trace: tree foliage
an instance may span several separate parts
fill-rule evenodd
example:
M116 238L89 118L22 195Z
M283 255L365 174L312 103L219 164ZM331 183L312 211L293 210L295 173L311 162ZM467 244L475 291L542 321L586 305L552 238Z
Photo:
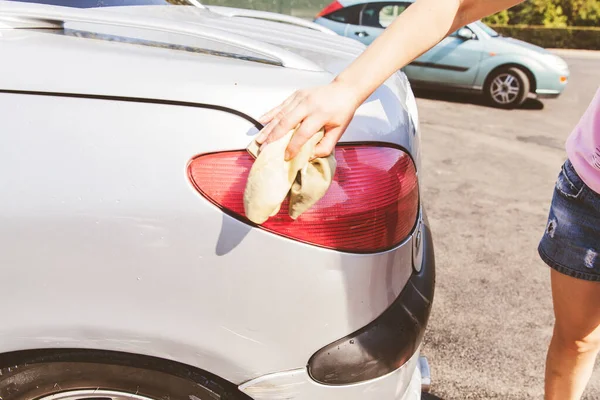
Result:
M485 22L496 25L534 25L550 27L591 26L600 26L600 0L528 0L519 5L486 18Z

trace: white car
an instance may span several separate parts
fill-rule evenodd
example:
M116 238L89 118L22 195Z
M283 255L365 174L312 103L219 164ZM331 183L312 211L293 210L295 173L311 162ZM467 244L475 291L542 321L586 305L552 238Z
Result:
M283 211L259 227L244 217L242 196L252 157L244 150L261 126L255 119L296 90L326 83L365 49L363 45L349 39L294 24L211 11L201 6L129 6L85 9L0 0L0 290L3 308L0 330L0 399L5 400L291 399L300 400L385 400L418 399L429 378L427 362L419 353L433 298L435 269L431 236L419 194L419 131L416 104L406 77L400 72L388 80L360 108L337 149L338 169L330 190L316 206L294 222ZM92 5L159 3L163 1L103 0Z

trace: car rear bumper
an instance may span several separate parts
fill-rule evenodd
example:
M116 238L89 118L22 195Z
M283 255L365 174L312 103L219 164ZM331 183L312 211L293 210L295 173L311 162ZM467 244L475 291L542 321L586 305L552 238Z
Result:
M391 306L370 324L348 336L325 347L314 355L309 362L308 367L290 371L259 377L240 386L241 390L255 400L282 398L298 400L321 399L370 400L412 400L420 398L422 383L428 386L430 382L422 382L421 374L421 370L428 370L423 360L419 360L420 346L429 316L434 295L435 275L435 259L430 229L425 221L422 225L422 257L418 272L414 272L398 297Z
M419 364L419 352L417 351L409 361L401 367L389 374L379 378L357 384L336 386L319 384L310 377L306 368L272 374L255 379L240 386L239 389L254 400L270 400L277 399L300 400L337 400L341 399L348 400L419 400L421 396L422 380Z
M413 273L400 294L387 310L368 325L349 335L324 347L311 357L308 366L310 376L316 381L324 384L335 385L353 384L382 376L405 364L418 349L423 337L429 316L434 295L435 269L433 246L429 227L422 223L415 233L416 240L421 242L416 250L423 253L418 271Z

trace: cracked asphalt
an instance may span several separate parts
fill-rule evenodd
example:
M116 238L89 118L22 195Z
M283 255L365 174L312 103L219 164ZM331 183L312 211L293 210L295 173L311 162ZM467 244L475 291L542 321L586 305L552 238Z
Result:
M423 165L421 175L424 187L423 198L431 223L435 241L438 278L436 295L423 351L431 363L434 399L542 399L544 363L553 323L548 267L537 256L537 244L544 230L556 176L566 157L563 144L591 100L600 82L600 52L566 52L561 53L571 67L571 79L563 95L556 100L528 101L522 109L507 111L486 107L475 97L427 92L417 92L421 125ZM583 399L600 399L600 362Z

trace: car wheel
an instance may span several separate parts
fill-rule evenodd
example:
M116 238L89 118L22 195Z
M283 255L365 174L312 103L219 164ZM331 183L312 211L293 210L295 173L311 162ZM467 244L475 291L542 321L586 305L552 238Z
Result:
M8 363L0 358L0 399L5 400L147 400L179 399L186 400L247 399L245 395L235 393L235 388L227 388L210 374L203 374L180 364L170 363L157 359L120 353L110 353L73 351L65 353L52 353L21 358L19 362L12 360Z
M530 88L530 83L526 74L521 70L515 67L504 68L494 71L487 80L484 90L489 102L495 107L510 109L515 108L523 104L527 98Z

